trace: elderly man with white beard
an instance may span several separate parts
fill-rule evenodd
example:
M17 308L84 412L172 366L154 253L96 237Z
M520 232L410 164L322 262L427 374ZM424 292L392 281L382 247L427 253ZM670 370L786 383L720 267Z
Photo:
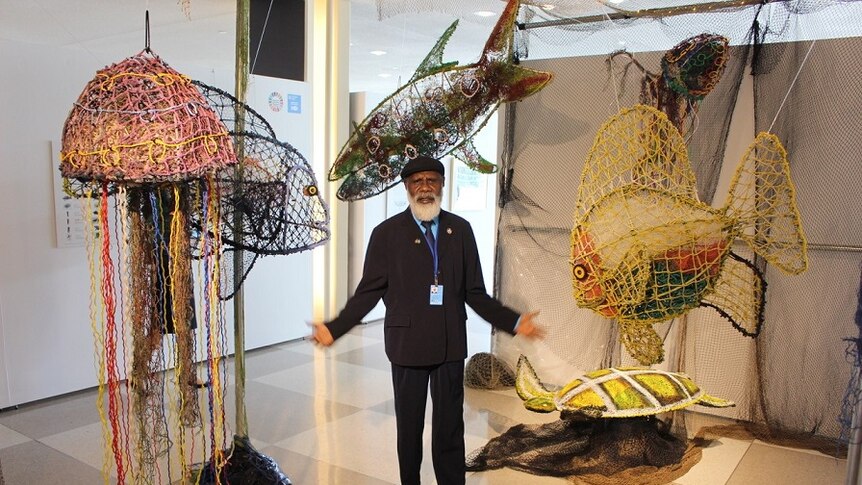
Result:
M505 306L486 292L475 238L470 224L462 218L441 209L442 190L445 182L444 165L437 159L420 156L406 163L400 174L408 193L409 208L379 224L373 231L368 245L362 278L353 295L336 318L327 323L314 323L312 339L318 344L328 346L355 326L382 298L386 307L384 326L385 350L391 363L397 431L397 446L401 483L405 485L419 485L425 409L429 386L432 399L432 460L438 485L465 484L465 453L463 411L464 391L463 384L464 360L467 356L466 305L470 306L478 315L498 329L530 338L540 337L543 333L534 320L538 312L519 313Z

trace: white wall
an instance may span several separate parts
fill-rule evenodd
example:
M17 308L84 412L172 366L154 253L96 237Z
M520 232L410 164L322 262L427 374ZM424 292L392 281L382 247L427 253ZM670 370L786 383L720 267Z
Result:
M59 139L63 123L72 103L100 65L95 65L91 55L78 49L60 49L0 41L0 64L19 68L0 71L0 104L3 114L0 118L0 299L3 303L0 319L9 392L1 406L15 404L92 386L95 382L92 335L88 315L89 275L85 250L80 247L59 249L55 247L53 200L53 166L51 142Z
M250 349L303 337L309 334L307 322L312 320L312 273L311 250L287 256L259 258L245 283L246 348ZM248 104L271 124L279 140L289 143L302 154L307 157L311 150L310 89L307 83L261 76L250 76L247 97ZM281 93L285 106L277 111L268 104L271 93ZM291 112L287 109L288 95L300 96L300 113Z

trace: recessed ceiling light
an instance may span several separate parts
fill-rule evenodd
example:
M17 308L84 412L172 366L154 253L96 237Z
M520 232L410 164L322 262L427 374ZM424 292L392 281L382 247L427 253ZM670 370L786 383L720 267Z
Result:
M390 73L382 73L378 74L378 77L384 78L388 78L392 76L391 75Z
M491 11L486 11L482 10L484 11L476 11L472 14L482 17L488 17L496 15L496 13Z
M618 4L622 3L626 0L608 0L609 3Z
M370 51L370 54L377 56L381 56L387 54L387 52L382 50L372 50L374 51Z

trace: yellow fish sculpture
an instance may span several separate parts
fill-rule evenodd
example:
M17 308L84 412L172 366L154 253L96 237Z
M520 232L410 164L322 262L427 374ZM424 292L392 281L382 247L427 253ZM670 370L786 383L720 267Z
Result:
M663 361L663 344L651 324L672 319L700 306L713 307L746 336L757 336L762 319L765 285L762 276L751 263L730 250L733 243L739 239L767 261L789 274L799 274L807 268L807 246L799 218L786 152L775 134L760 133L745 153L733 177L725 206L717 209L698 200L695 179L682 135L661 111L643 104L622 110L601 126L583 168L571 241L571 260L574 294L577 304L617 321L621 338L629 353L645 366Z

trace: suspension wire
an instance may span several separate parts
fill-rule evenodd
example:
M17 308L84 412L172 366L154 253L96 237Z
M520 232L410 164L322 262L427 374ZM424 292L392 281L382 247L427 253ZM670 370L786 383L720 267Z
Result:
M254 72L259 53L261 48L264 36L266 31L272 8L274 0L270 0L270 2L264 22L259 40L256 49L254 58L252 62L251 68L251 72Z

